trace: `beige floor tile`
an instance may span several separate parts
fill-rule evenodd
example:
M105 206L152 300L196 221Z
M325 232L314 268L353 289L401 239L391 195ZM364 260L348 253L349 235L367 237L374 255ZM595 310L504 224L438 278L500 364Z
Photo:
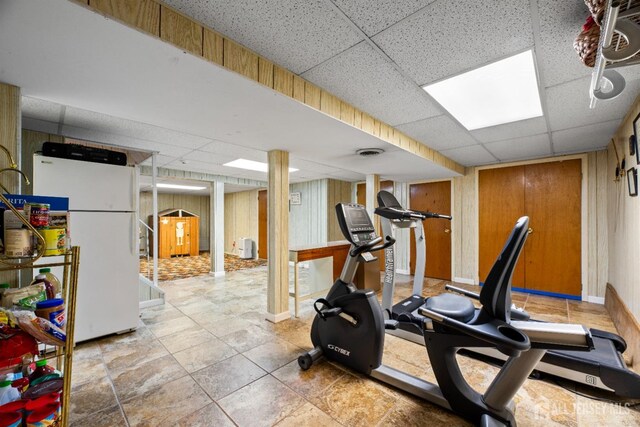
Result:
M370 426L379 423L389 410L395 405L397 398L374 385L371 380L356 378L346 374L338 380L319 396L310 399L310 402L342 424L350 426Z
M76 359L74 351L72 374L72 386L76 387L87 382L95 381L107 377L107 370L105 365L102 361L101 356L90 358Z
M91 341L78 344L74 347L73 358L74 362L87 359L92 360L101 358L102 351L101 350L99 341Z
M209 341L200 344L185 350L173 354L176 360L190 373L194 372L235 355L237 352L231 347L213 336Z
M106 377L99 380L82 384L73 389L71 402L69 410L69 420L73 422L83 419L90 415L117 405L116 397L111 384Z
M128 426L120 407L116 405L98 412L90 415L80 420L76 421L70 423L71 427L123 427Z
M195 380L207 393L210 397L216 401L266 375L265 371L242 355L236 355L193 373L192 375Z
M530 421L537 422L537 425L549 425L553 423L566 426L576 426L576 395L557 386L545 381L527 380L515 396L516 409L515 414L518 421L522 418Z
M343 371L330 364L325 361L320 361L307 371L303 371L299 366L296 360L271 373L272 375L298 393L308 399L312 397L318 396L326 390L331 385L339 379L346 375Z
M150 325L165 321L172 320L184 316L182 312L169 304L165 303L165 305L152 307L147 309L141 310L141 318L146 325Z
M162 337L159 340L170 353L175 353L192 347L205 342L215 339L215 337L209 332L203 328L196 329L185 332L180 332Z
M186 332L199 329L202 327L186 316L157 323L148 326L149 330L158 338L159 338L180 332Z
M303 398L271 376L266 376L217 401L220 406L238 426L268 426L273 425L293 412L305 403Z
M110 336L99 341L99 345L102 353L106 353L111 352L133 344L139 344L146 341L151 341L155 339L155 337L147 327L142 327L130 332L118 335Z
M116 373L124 369L128 369L144 362L168 355L169 353L163 345L157 340L147 340L137 343L132 343L120 345L117 348L113 347L109 352L103 352L103 358L110 373Z
M184 427L234 427L235 425L220 408L217 404L212 403L198 411L181 419L175 423L167 423L167 426Z
M195 313L189 316L193 320L197 323L204 328L209 329L220 327L226 323L231 319L233 319L233 317L218 311L207 312L203 312Z
M252 324L244 329L238 330L230 334L221 336L220 339L227 343L240 353L244 352L274 339L274 335L257 326Z
M623 427L640 426L640 412L636 409L624 404L614 404L592 400L581 396L576 396L576 405L577 421L578 425L610 426Z
M238 317L230 318L226 317L221 320L222 321L207 323L205 327L212 333L218 337L221 337L235 332L244 330L249 327L256 326L248 320Z
M187 372L182 367L170 354L163 357L144 362L128 369L124 369L112 375L112 380L118 397L122 402L145 393L152 391L166 383L182 377L186 376Z
M192 303L188 304L178 307L178 310L184 314L190 316L196 313L207 312L215 312L220 309L220 305L214 303L206 300L202 300Z
M271 372L285 365L294 360L297 360L298 356L303 353L302 349L281 339L274 337L272 340L243 353L243 355L268 372Z
M319 426L326 427L340 427L341 425L325 413L310 403L308 402L276 424L277 427L315 427Z
M191 377L188 376L166 383L150 392L132 399L122 404L127 419L131 427L144 426L157 426L164 422L175 423L175 421L192 414L213 402Z
M399 399L395 405L389 411L380 422L378 426L420 427L428 425L431 426L440 426L453 427L472 426L473 424L446 410L427 402L421 402L411 399Z

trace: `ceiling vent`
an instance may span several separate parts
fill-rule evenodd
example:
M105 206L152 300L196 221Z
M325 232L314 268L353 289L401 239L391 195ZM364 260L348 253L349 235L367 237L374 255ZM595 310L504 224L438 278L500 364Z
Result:
M363 149L360 149L355 152L360 156L367 157L371 157L376 156L384 152L384 150L379 148L367 148Z

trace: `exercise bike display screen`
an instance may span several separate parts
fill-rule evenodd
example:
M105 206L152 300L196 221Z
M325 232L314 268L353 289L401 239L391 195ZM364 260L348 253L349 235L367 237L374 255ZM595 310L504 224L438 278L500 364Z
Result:
M356 204L345 204L341 203L336 206L337 210L339 224L344 235L350 242L359 246L376 238L375 230L368 214L364 206Z

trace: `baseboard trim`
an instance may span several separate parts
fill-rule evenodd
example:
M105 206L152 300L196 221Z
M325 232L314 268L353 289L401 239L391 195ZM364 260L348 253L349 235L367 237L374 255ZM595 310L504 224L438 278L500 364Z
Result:
M291 315L290 311L286 311L278 314L268 313L267 312L266 319L266 320L272 323L278 323L287 320L291 319Z
M587 296L583 298L583 301L597 304L604 305L605 303L605 298L603 297L589 296Z
M629 355L633 366L635 370L640 369L640 324L631 311L617 292L615 288L609 283L607 283L605 295L605 306L615 326L619 333L627 342L628 347L625 353Z
M477 283L472 279L462 278L458 277L454 277L453 280L454 282L471 285L477 285Z
M209 274L215 277L221 277L225 276L225 271L221 271L215 272L211 271Z

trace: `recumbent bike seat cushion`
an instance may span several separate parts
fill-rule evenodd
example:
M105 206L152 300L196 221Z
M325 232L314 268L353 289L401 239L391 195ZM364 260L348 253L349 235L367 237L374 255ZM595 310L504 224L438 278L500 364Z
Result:
M447 293L432 297L427 298L424 307L430 310L464 323L467 323L474 318L475 308L470 299L461 296Z

